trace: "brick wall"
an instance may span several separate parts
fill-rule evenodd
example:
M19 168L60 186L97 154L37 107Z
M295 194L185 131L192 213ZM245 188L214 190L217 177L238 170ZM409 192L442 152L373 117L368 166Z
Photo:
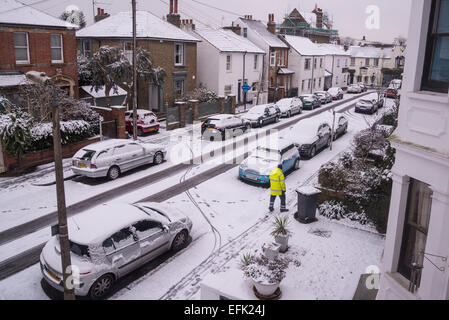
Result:
M38 71L45 72L50 78L56 75L59 68L62 75L71 78L75 83L74 92L76 98L78 95L78 81L76 36L74 30L62 29L19 27L0 26L0 59L0 71L19 71L25 73L29 71ZM24 32L28 33L29 44L30 64L22 65L17 65L15 61L14 42L14 32ZM56 64L51 62L50 34L62 34L63 40L63 49L64 63L60 63Z
M126 133L125 113L126 109L125 107L112 107L108 108L100 107L94 107L93 105L92 109L96 112L100 114L103 118L105 122L116 121L116 127L111 125L107 125L103 127L103 136L116 138L121 139L125 139L128 137ZM113 129L116 132L112 132Z
M13 157L3 154L4 160L4 165L7 173L13 171L18 172L41 165L49 163L54 162L54 151L51 149L47 149L41 151L29 154L26 155L19 160L16 156ZM69 158L73 156L77 151L86 146L96 142L100 141L100 137L96 137L88 140L69 145L63 146L62 149L63 158Z

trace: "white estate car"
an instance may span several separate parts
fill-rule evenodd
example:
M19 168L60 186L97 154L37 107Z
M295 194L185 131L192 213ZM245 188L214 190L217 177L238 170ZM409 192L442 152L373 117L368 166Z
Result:
M294 115L302 113L302 109L303 105L301 100L298 96L293 98L287 98L280 100L276 103L276 105L279 109L281 112L281 116L284 117L290 117Z
M79 278L74 275L75 292L76 296L89 296L94 299L104 298L111 290L116 280L133 271L169 250L178 251L186 247L192 227L192 221L181 212L171 206L153 203L125 204L104 205L77 215L68 220L71 263L76 267ZM54 236L47 243L40 254L40 264L43 277L48 284L59 291L63 291L61 253L58 235Z
M350 85L347 90L347 93L361 93L363 91L361 87L359 85L353 84L354 85Z
M103 177L107 177L112 180L117 179L121 173L125 172L140 166L151 164L160 164L164 161L167 152L164 146L149 143L145 143L138 141L122 139L112 139L88 145L77 152L72 159L72 171L76 174L93 178Z

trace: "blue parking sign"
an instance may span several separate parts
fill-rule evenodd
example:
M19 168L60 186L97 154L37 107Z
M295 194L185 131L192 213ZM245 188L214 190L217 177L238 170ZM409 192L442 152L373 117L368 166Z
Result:
M248 83L245 83L242 87L242 89L245 93L251 90L251 86L248 85Z

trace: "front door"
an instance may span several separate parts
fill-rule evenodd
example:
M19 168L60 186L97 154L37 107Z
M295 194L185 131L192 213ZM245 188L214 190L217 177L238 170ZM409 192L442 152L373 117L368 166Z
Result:
M238 85L238 99L237 99L239 104L241 103L242 99L242 84L241 80L239 80Z
M160 91L160 87L151 84L149 87L149 110L156 112L161 112L162 110L161 111Z

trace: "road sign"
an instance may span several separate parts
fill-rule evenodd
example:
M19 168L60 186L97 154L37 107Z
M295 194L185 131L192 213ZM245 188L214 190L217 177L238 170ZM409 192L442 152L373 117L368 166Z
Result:
M250 86L246 83L245 83L242 88L242 90L246 93L251 90L251 86Z

